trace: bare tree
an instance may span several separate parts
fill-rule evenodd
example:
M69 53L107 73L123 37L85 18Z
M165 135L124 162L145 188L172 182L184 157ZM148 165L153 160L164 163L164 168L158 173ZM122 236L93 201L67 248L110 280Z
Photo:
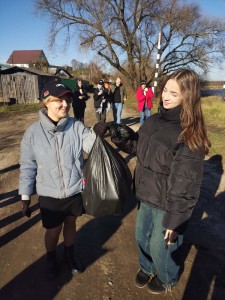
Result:
M85 67L85 65L81 62L75 59L72 59L71 63L73 70L75 70L84 69Z
M196 4L180 5L178 0L169 0L164 2L160 17L158 20L158 26L162 33L161 62L160 61L161 70L161 74L167 74L170 72L182 67L191 66L202 70L206 73L211 64L220 61L222 57L225 57L225 23L219 20L207 18L201 15L200 7Z
M88 65L89 76L89 80L95 84L101 79L104 77L104 65L99 58L96 57L95 59L91 60L89 64Z
M90 48L126 77L132 88L136 89L137 85L141 78L152 80L154 76L154 72L159 30L162 34L162 46L160 50L161 57L159 71L159 76L165 75L172 71L185 66L194 67L206 72L210 64L214 63L223 56L225 55L225 26L223 22L218 20L210 20L202 16L198 4L187 4L183 1L175 0L74 0L35 0L36 4L36 10L47 14L51 18L50 41L50 45L54 46L58 33L62 31L65 33L65 43L78 42L83 47Z

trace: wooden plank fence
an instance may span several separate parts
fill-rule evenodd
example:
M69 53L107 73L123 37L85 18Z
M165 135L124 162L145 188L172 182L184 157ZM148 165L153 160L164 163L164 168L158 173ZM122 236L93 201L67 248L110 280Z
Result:
M10 102L21 103L37 103L38 101L38 97L39 93L38 88L38 76L36 75L22 73L20 74L16 74L4 75L0 75L0 98L1 96L3 102L6 103Z
M22 72L21 73L9 74L0 74L0 102L3 102L5 104L12 104L19 103L17 104L35 103L39 103L40 94L44 85L51 80L57 77L55 76L49 76L39 75Z

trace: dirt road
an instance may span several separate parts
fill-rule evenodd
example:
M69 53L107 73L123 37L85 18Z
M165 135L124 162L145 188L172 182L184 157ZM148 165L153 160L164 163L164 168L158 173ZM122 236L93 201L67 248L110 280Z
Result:
M52 282L47 281L45 275L45 252L43 240L44 232L40 220L40 216L37 203L37 196L32 197L32 217L28 219L22 216L17 195L19 168L19 146L22 135L27 126L38 118L38 112L9 117L1 119L0 134L0 206L1 228L0 271L0 300L34 300L38 299L47 300L53 299L62 300L68 299L73 300L118 300L122 299L137 300L153 299L198 300L204 300L208 299L219 300L225 300L225 191L225 184L221 156L211 157L205 164L204 184L198 206L194 212L193 217L186 235L186 245L183 252L185 259L185 267L178 285L171 294L164 296L154 296L148 293L147 288L139 289L134 285L134 278L138 268L134 229L136 210L136 203L134 199L130 201L129 207L124 217L113 217L93 218L87 215L80 217L78 221L76 241L76 251L86 267L85 272L75 278L70 276L65 265L61 262L61 274L59 278ZM139 125L139 114L125 105L122 120L137 131ZM89 99L85 122L89 126L93 125L95 121L92 99ZM132 171L135 164L135 159L122 153ZM57 250L62 257L62 237ZM112 114L108 113L108 120L112 120Z

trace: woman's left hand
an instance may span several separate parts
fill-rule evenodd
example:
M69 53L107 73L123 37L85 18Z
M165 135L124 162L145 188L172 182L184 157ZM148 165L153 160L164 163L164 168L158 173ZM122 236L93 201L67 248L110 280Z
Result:
M165 233L164 240L168 241L167 242L167 246L168 245L174 244L175 241L178 236L178 233L172 230L167 229Z

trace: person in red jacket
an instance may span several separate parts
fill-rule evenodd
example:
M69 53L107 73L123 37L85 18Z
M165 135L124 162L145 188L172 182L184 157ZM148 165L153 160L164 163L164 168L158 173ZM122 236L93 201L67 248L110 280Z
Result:
M142 80L141 82L141 86L138 89L136 93L136 97L138 102L138 109L140 112L140 126L142 126L144 122L144 120L151 116L151 109L153 106L152 99L154 98L154 94L151 88L146 86L147 84L146 80Z

